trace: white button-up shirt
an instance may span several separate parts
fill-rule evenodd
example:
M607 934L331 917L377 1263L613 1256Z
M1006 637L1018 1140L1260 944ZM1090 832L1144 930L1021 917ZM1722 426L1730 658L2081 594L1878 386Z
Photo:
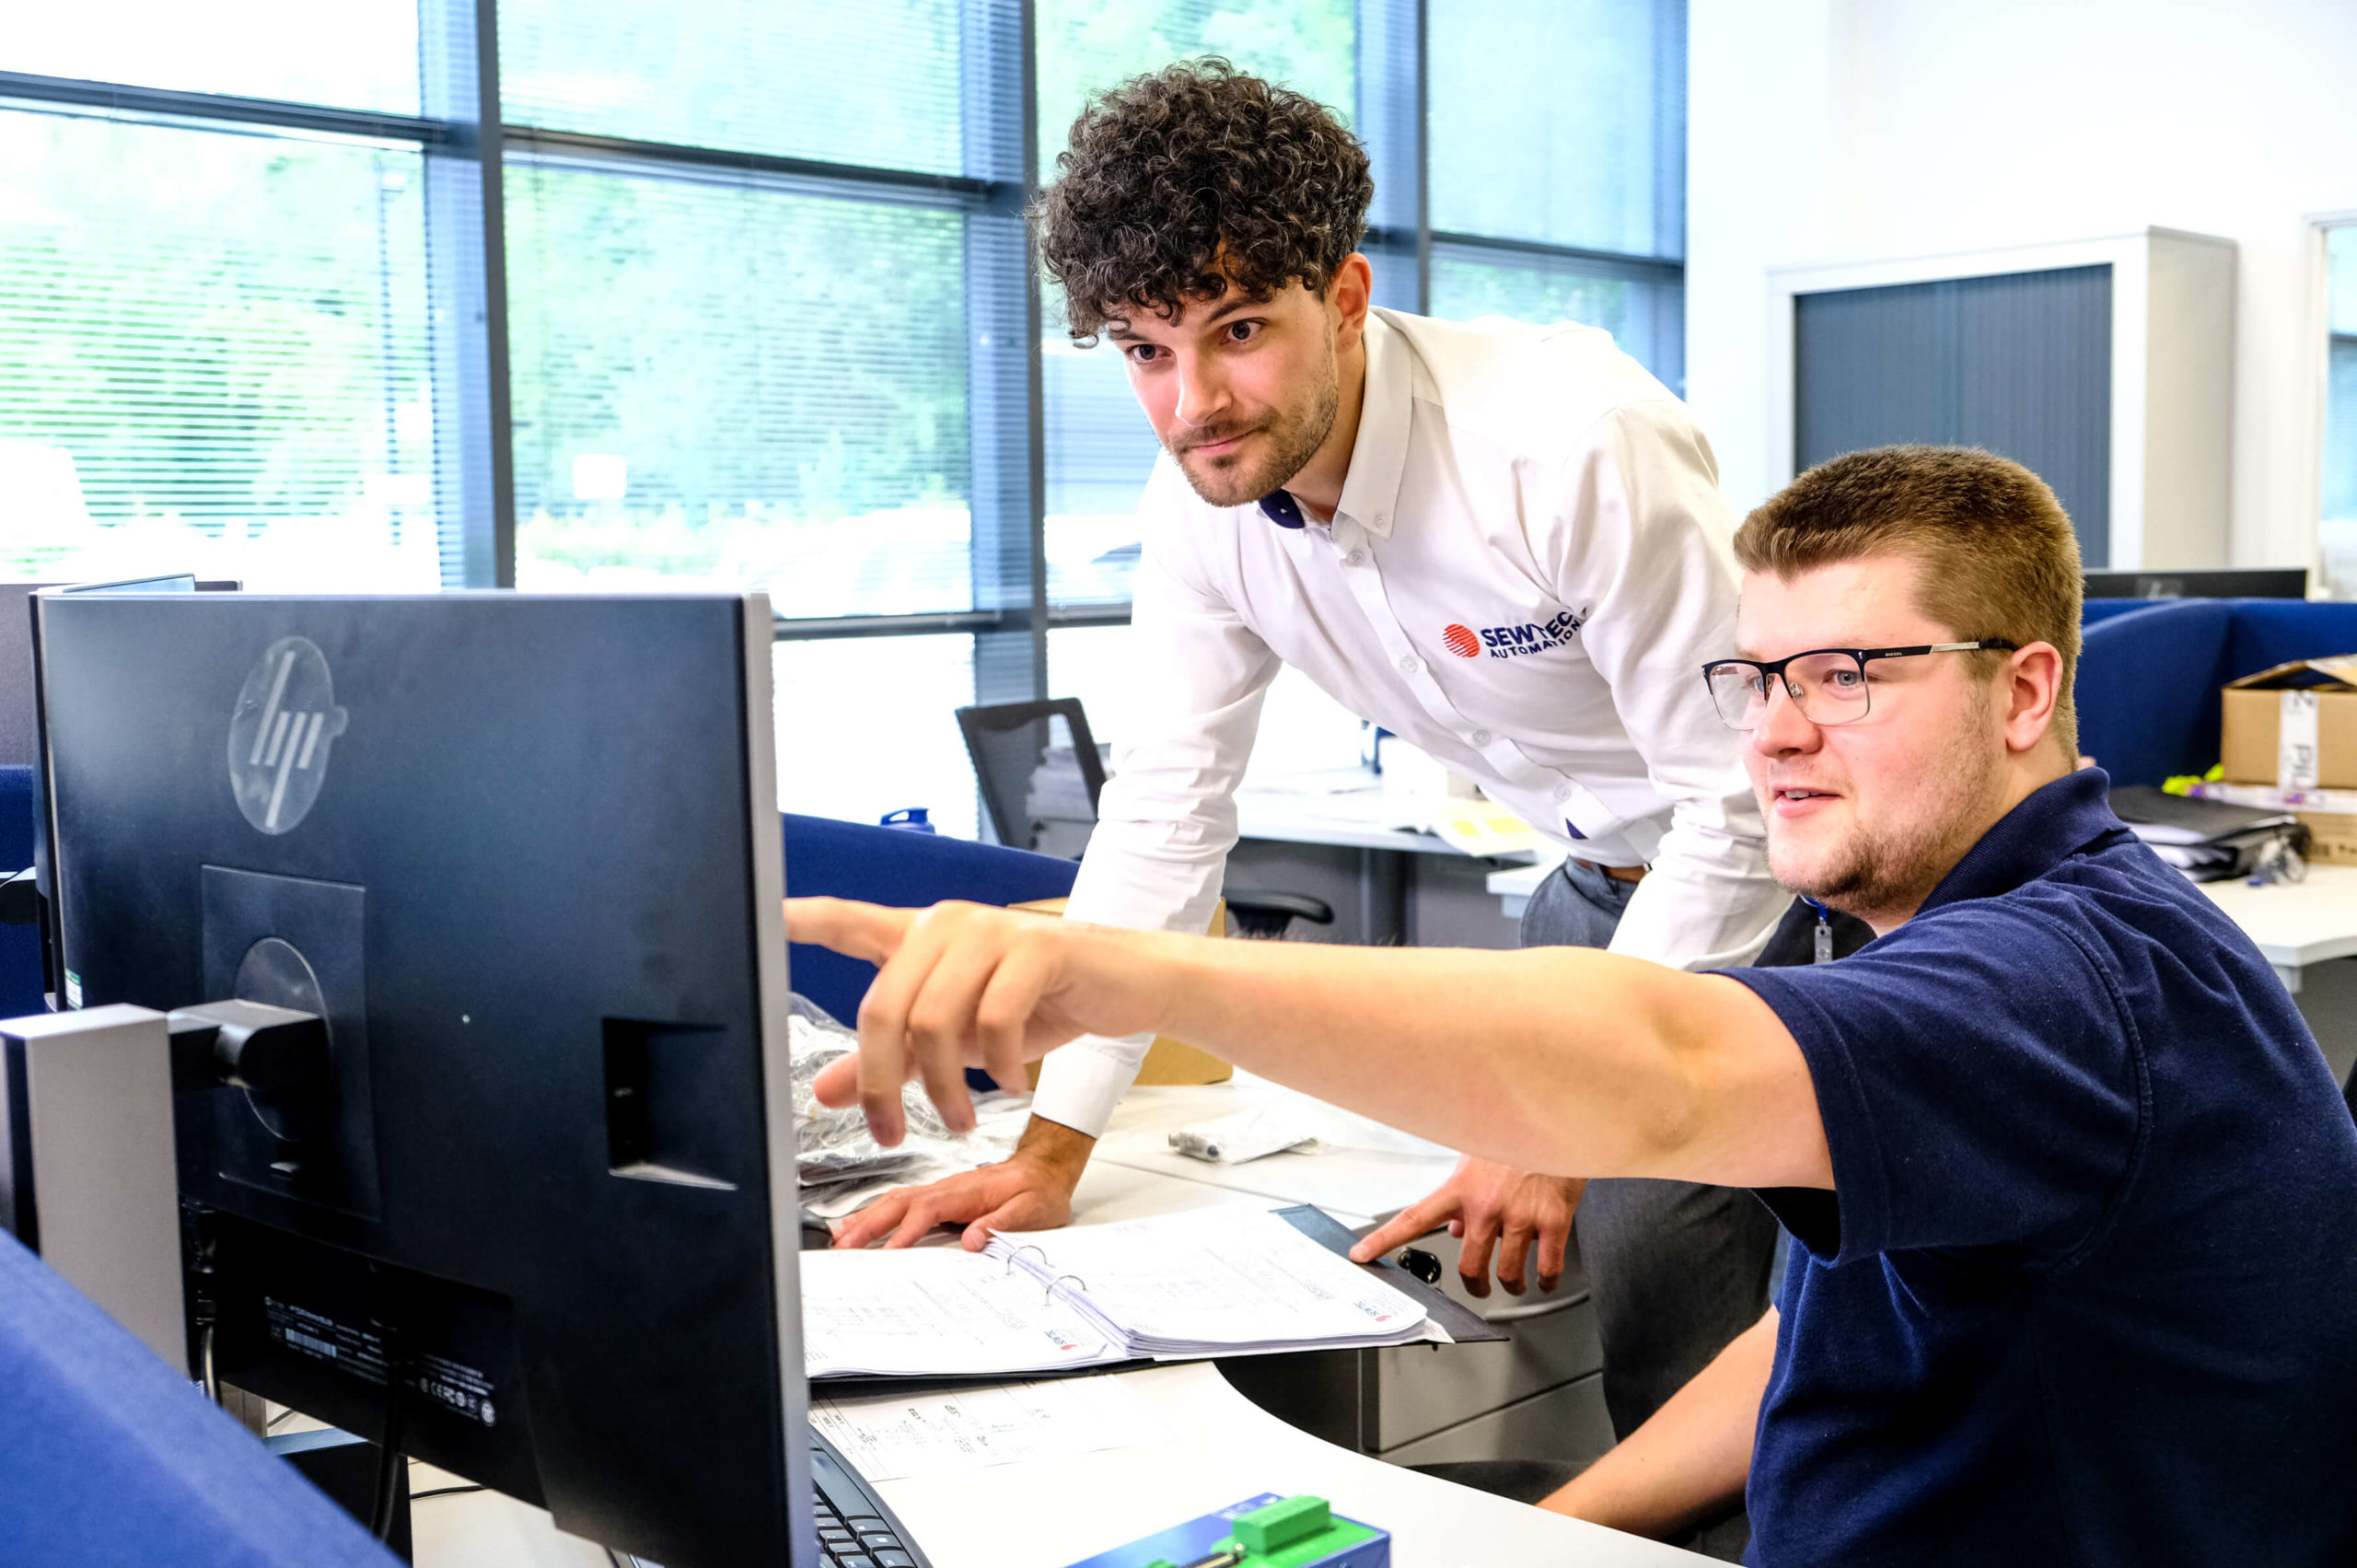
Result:
M1645 865L1611 949L1693 970L1745 962L1758 952L1788 900L1767 873L1763 824L1737 757L1737 735L1715 714L1700 667L1734 651L1733 513L1717 488L1714 459L1682 404L1598 330L1568 325L1498 331L1376 309L1367 322L1364 400L1345 486L1330 525L1287 526L1258 505L1219 508L1201 501L1166 454L1145 491L1132 619L1144 683L1065 914L1125 928L1204 930L1237 831L1233 794L1246 768L1266 689L1283 663L1294 665L1338 702L1480 783L1488 795L1586 861ZM1034 1112L1094 1137L1137 1074L1145 1042L1089 1037L1045 1062ZM1282 494L1272 510L1300 521Z

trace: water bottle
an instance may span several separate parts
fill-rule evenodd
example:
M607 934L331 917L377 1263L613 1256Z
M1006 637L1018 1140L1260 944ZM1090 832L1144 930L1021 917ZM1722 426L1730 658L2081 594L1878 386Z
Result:
M879 819L879 825L887 828L928 834L937 834L937 828L928 820L929 807L910 807L890 812Z

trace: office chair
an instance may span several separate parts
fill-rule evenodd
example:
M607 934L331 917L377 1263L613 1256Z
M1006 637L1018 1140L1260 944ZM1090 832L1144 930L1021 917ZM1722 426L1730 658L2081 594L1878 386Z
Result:
M1077 860L1093 828L1105 779L1104 764L1078 699L1064 699L963 707L956 714L976 770L984 805L1001 844ZM1228 919L1237 934L1250 937L1280 937L1294 918L1322 925L1333 923L1333 909L1324 901L1303 894L1228 891L1225 894ZM1066 740L1059 745L1054 720L1062 719Z

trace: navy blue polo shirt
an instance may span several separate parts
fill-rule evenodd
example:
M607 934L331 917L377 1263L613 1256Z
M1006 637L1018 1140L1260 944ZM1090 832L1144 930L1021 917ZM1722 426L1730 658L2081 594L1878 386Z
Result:
M1773 1007L1806 1057L1830 1153L1835 1190L1760 1192L1799 1244L1779 1299L1780 1332L1749 1477L1750 1562L1761 1564L2303 1564L2357 1562L2357 1126L2293 1001L2249 940L2201 893L2135 840L2108 809L2106 776L2089 768L2043 786L1992 827L1903 927L1829 966L1728 971Z

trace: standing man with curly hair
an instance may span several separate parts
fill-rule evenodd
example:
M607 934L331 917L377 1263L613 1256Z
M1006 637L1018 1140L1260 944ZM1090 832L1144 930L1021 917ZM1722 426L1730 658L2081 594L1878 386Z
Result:
M1736 603L1729 513L1709 449L1682 404L1598 330L1572 326L1495 332L1370 308L1370 264L1357 250L1373 192L1365 152L1329 111L1305 98L1207 60L1138 77L1089 105L1032 216L1075 338L1110 341L1165 450L1144 494L1133 620L1147 680L1066 912L1103 925L1202 931L1237 830L1234 803L1269 681L1291 663L1345 706L1444 761L1570 851L1530 903L1523 944L1600 947L1695 970L1750 960L1789 902L1767 872L1762 823L1732 740L1694 672L1730 644ZM1445 1222L1463 1237L1460 1274L1484 1295L1492 1262L1509 1292L1559 1281L1574 1212L1605 1345L1605 1388L1616 1426L1627 1433L1763 1313L1776 1225L1748 1193L1669 1181L1581 1182L1468 1158L1446 1186L1361 1245L1365 1257ZM1047 1063L1023 1144L1006 1163L888 1197L840 1225L836 1245L909 1244L939 1223L964 1224L970 1249L993 1229L1061 1225L1089 1149L1140 1067L1144 1040L1089 1040Z

